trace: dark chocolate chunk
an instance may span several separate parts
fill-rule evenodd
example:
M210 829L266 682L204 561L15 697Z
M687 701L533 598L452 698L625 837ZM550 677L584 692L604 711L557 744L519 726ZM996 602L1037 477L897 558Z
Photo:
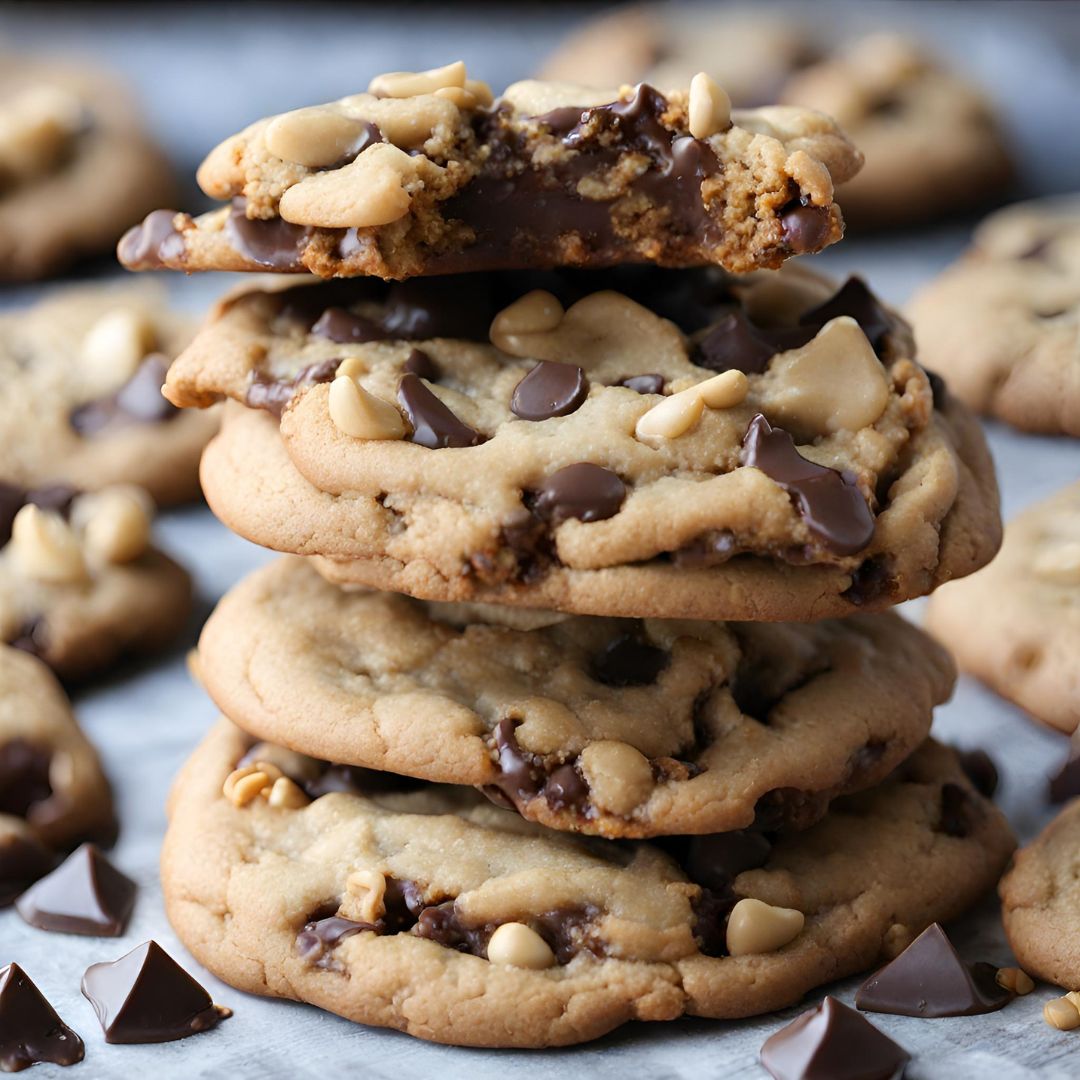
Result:
M640 633L630 632L621 634L610 642L603 651L592 659L589 672L592 678L608 686L617 687L640 686L653 683L669 663L670 657L668 652L644 640Z
M490 279L470 275L412 279L391 284L382 306L381 325L388 339L429 340L435 338L451 338L488 343L491 320L500 308L493 299Z
M234 198L225 223L225 232L230 242L237 252L260 266L277 271L304 271L301 255L308 242L312 232L311 228L290 223L280 218L266 219L249 219L246 215L246 198Z
M828 995L817 1008L809 1010L766 1040L762 1047L760 1057L762 1065L776 1080L901 1080L910 1055L857 1012Z
M992 798L998 788L999 780L999 772L993 760L986 751L977 748L969 750L957 750L957 756L963 770L978 792L986 798Z
M687 875L693 882L711 890L720 891L729 887L742 872L764 866L772 850L772 844L763 833L752 830L740 830L731 832L691 837L680 861Z
M8 833L0 838L0 908L8 906L28 887L52 869L56 861L55 855L31 834Z
M135 883L115 867L94 844L86 843L81 846L56 869L20 897L16 904L17 911L27 923L40 929L92 936L119 936L124 932L134 904L136 889Z
M625 377L611 385L625 387L641 394L662 394L665 386L665 379L659 374L651 373Z
M134 423L158 423L174 419L180 413L162 394L161 389L169 367L169 359L158 353L151 353L145 357L129 380L112 395L76 407L69 416L71 427L83 437L90 437L108 429Z
M17 1072L39 1063L50 1063L62 1066L72 1065L83 1060L85 1048L80 1037L64 1023L48 1001L18 964L11 963L0 969L0 1072Z
M540 421L569 414L578 409L588 396L588 382L582 368L575 365L549 361L540 361L517 385L513 393L510 406L512 413L526 420Z
M1080 739L1074 739L1070 744L1069 755L1057 773L1049 779L1048 790L1049 801L1056 804L1065 802L1080 795Z
M343 308L333 306L327 308L311 328L310 333L315 336L326 338L336 343L360 343L385 340L387 335L377 323L360 315L354 314Z
M833 296L819 305L803 313L799 320L800 324L818 329L834 318L847 316L855 319L875 350L879 351L885 337L894 326L892 317L860 278L851 276Z
M772 427L762 414L758 414L750 421L742 446L743 465L757 467L787 491L810 530L822 539L837 555L851 555L865 548L874 535L875 519L865 499L852 479L837 471L814 463L800 455L790 434L782 429Z
M155 1043L177 1040L212 1028L232 1014L230 1009L214 1005L207 992L154 941L147 941L116 961L94 964L87 969L82 980L82 992L94 1008L108 1043Z
M315 363L302 368L293 378L277 379L267 376L261 372L255 372L245 395L245 402L249 407L262 409L280 418L298 389L332 381L340 364L340 359L334 358Z
M131 228L122 236L117 249L119 260L130 269L155 269L183 257L184 247L182 235L174 226L174 219L177 215L176 211L161 208L148 214L142 223Z
M413 374L429 382L438 382L442 375L441 370L435 360L424 351L416 348L412 349L403 366L404 372Z
M959 785L951 782L943 785L941 792L941 809L939 830L947 835L958 838L964 838L970 835L980 815L980 809L968 791Z
M830 208L810 205L804 205L800 203L782 211L780 215L784 243L789 250L797 255L819 251L828 238L831 226Z
M554 527L569 519L591 522L607 519L618 513L625 498L626 488L622 481L614 472L591 463L581 462L564 467L550 475L536 494L534 512Z
M52 787L49 778L52 754L49 749L19 737L0 744L0 812L26 818L33 814L34 809L48 801L52 794Z
M398 388L398 398L413 428L410 441L431 449L471 447L486 442L486 437L465 424L427 387L419 376L407 372L401 377Z
M693 362L697 365L716 372L721 372L733 369L749 374L763 373L777 350L761 335L756 333L743 312L739 311L725 316L697 343L692 355Z
M996 966L988 963L967 964L960 957L940 925L934 922L898 956L865 981L856 993L855 1002L858 1008L865 1011L932 1018L983 1014L1000 1009L1016 995L996 983Z

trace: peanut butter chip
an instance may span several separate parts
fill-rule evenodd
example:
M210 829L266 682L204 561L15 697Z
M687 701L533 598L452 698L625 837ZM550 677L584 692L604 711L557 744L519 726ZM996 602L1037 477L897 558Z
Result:
M558 299L550 293L543 290L533 290L515 301L496 315L489 330L490 342L502 351L512 355L524 355L514 351L519 347L518 340L520 336L547 332L556 328L563 319L564 311Z
M1047 1023L1058 1030L1065 1031L1073 1030L1080 1026L1080 1010L1067 996L1050 1000L1045 1003L1043 1011L1044 1018Z
M338 375L330 386L328 404L330 417L335 426L345 434L355 438L378 440L394 440L403 438L406 432L405 422L397 408L390 403L376 397L361 387L348 375Z
M156 332L152 323L140 313L131 309L119 308L105 313L89 329L83 339L80 351L81 366L95 388L103 393L120 387L132 377L144 357L157 346Z
M11 546L17 566L27 577L49 584L75 584L87 579L87 568L82 548L73 529L58 513L43 510L32 504L27 504L18 511L12 525Z
M79 496L72 506L72 522L81 533L86 554L103 562L114 564L123 564L134 560L146 551L150 543L152 506L148 495L139 488L117 486L100 492Z
M358 921L376 923L385 913L386 877L377 870L363 869L354 871L346 878L346 896L342 903L341 910L347 917L356 917Z
M543 938L528 926L522 923L510 922L498 926L489 940L487 950L488 959L491 963L537 970L549 968L555 964L555 956Z
M1023 996L1033 991L1035 985L1032 979L1021 969L1014 967L1007 967L999 970L996 975L996 981L998 985L1012 993Z
M706 73L700 72L693 77L690 83L688 105L688 124L691 135L698 139L705 139L728 129L731 125L731 101L726 92Z
M368 92L381 97L404 98L433 93L441 89L454 87L465 89L467 73L464 61L457 61L445 66L420 72L393 72L376 76L369 85Z
M332 166L349 157L354 157L369 144L380 140L379 131L373 124L359 117L350 115L337 106L329 105L299 109L275 117L268 125L263 135L264 146L276 157L310 168L323 168Z
M729 408L741 403L748 394L749 384L745 374L736 370L729 370L670 396L652 408L639 419L635 429L635 436L640 440L675 438L695 428L706 406L717 409Z
M773 906L753 898L744 898L735 905L729 917L726 940L729 953L734 957L774 952L792 941L802 932L805 921L803 913L798 910Z
M603 810L625 816L649 797L654 785L651 763L637 749L624 742L601 740L589 744L581 753L579 764L588 784L591 801Z

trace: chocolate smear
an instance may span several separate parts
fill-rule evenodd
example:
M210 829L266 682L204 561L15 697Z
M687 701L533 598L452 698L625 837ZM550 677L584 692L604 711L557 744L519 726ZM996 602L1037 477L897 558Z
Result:
M56 858L52 851L46 847L30 832L25 835L12 831L0 837L0 908L8 906L34 882L50 871L55 864Z
M311 386L332 381L341 362L337 357L303 367L293 378L274 378L256 370L245 394L245 403L248 407L262 409L279 418L298 390Z
M874 535L875 519L865 499L851 478L833 469L813 463L799 454L791 435L782 429L772 427L762 414L757 414L750 422L743 440L741 458L743 465L758 468L787 491L810 530L838 555L852 555L866 547Z
M104 431L127 425L158 423L174 419L180 413L162 394L161 389L169 368L169 359L158 353L151 353L145 357L129 380L113 394L77 407L71 413L69 419L72 428L82 437L91 437Z
M760 1054L761 1065L777 1080L901 1080L910 1055L857 1012L831 996L826 996L819 1006L806 1012L765 1041Z
M230 1009L214 1005L206 991L154 941L147 941L116 961L95 964L87 969L82 980L82 992L94 1008L108 1043L130 1044L174 1041L212 1028L233 1014Z
M311 228L290 223L280 218L266 219L249 219L246 215L246 200L242 197L234 199L225 223L225 232L234 249L243 256L262 267L277 271L304 271L301 255L309 240L312 232Z
M856 993L855 1002L859 1010L930 1018L977 1015L999 1010L1016 995L996 983L997 967L988 963L967 964L960 957L940 925L934 922L898 956L865 981Z
M610 642L590 663L589 673L593 679L605 685L618 688L653 684L669 663L670 657L668 652L644 640L640 633L622 633Z
M862 280L853 276L848 278L836 293L821 304L803 313L799 318L800 325L811 327L816 331L834 318L845 316L854 318L876 352L880 352L885 336L893 329L894 323L893 319Z
M569 519L591 522L607 519L618 513L625 498L626 488L622 481L614 472L591 463L581 462L564 467L548 477L535 496L534 511L540 518L556 526Z
M398 398L413 428L410 441L431 449L473 447L486 441L486 437L465 424L429 389L418 375L406 372L400 379L398 389Z
M549 361L540 361L517 385L512 396L510 408L514 414L525 420L540 421L569 414L577 410L588 396L588 382L582 368L575 365Z
M93 843L86 843L81 846L56 869L23 894L15 904L24 921L39 929L92 936L118 937L124 932L134 904L136 889L135 883L115 867Z
M64 1023L48 1001L18 964L11 963L0 969L0 1072L18 1072L40 1062L66 1066L72 1065L84 1060L84 1046L80 1037Z

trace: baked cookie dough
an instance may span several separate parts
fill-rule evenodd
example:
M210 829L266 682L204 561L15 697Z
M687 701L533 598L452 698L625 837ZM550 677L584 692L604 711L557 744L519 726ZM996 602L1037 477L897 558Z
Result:
M152 503L141 489L119 485L88 494L59 484L34 490L0 482L0 641L37 655L63 678L76 679L101 672L123 656L153 652L168 643L183 627L191 606L191 583L186 571L151 545Z
M818 251L842 237L843 225L833 188L857 173L862 157L826 115L793 106L731 112L726 93L704 74L679 91L642 84L609 90L529 81L515 83L495 102L487 85L469 79L460 61L432 71L381 75L372 80L367 92L258 121L216 148L201 165L197 178L206 195L232 204L199 217L158 210L120 241L119 259L131 269L311 271L324 277L367 276L395 279L434 273L647 262L668 266L719 264L737 272L780 265L788 256Z
M1009 521L1001 552L987 568L969 580L949 585L933 597L926 612L926 627L953 652L961 669L977 676L1002 695L1044 723L1070 734L1080 725L1080 483L1075 483Z
M1071 991L1080 989L1080 802L1073 802L1032 842L1017 852L1012 867L1002 880L999 889L1003 907L1002 918L1010 946L1023 971Z
M367 281L249 293L225 302L170 370L165 393L179 405L208 405L224 395L246 404L202 462L203 487L210 504L230 528L266 547L327 557L333 578L444 601L482 601L592 614L677 618L801 621L887 607L982 566L997 549L1000 527L993 470L978 425L917 363L907 327L854 278L841 287L801 269L736 279L711 271L644 271L626 273L425 280L389 287Z
M0 480L36 487L62 482L91 490L117 482L145 487L159 504L173 504L198 495L197 469L200 452L216 427L216 417L181 414L161 396L160 388L170 361L192 339L193 321L168 310L160 290L135 287L98 286L64 290L27 309L0 313L0 444L4 449Z
M270 563L229 592L202 631L199 668L203 684L222 711L252 735L325 759L442 782L480 786L493 800L547 826L613 837L722 832L760 824L806 827L823 815L832 797L878 784L927 737L933 707L948 698L953 682L952 661L931 640L895 615L869 616L812 624L737 624L603 619L473 606L430 604L393 594L336 589L299 558Z
M3 51L0 55L0 280L28 280L56 273L82 257L107 252L125 229L171 196L174 190L169 163L145 133L129 92L105 73L72 65L69 60L34 58Z
M844 214L851 223L872 228L910 224L935 218L951 211L969 212L1007 188L1013 171L1001 128L987 95L918 42L894 31L839 37L831 20L801 26L792 13L755 13L699 4L626 6L583 25L544 66L542 78L606 84L642 80L659 85L682 85L701 69L717 78L738 107L776 101L818 109L834 118L865 156L863 169L842 191Z
M434 1041L481 1046L539 1047L591 1040L629 1020L669 1020L684 1014L740 1018L789 1006L815 986L872 966L932 922L957 916L996 880L1014 845L1004 818L969 785L953 752L928 741L892 779L876 789L840 801L813 829L782 840L745 832L653 843L605 841L547 830L494 806L468 789L424 786L407 791L386 791L387 774L360 776L358 790L332 771L304 780L305 759L290 767L298 778L245 758L252 740L223 720L186 764L173 791L161 869L167 912L178 935L203 965L240 990L306 1001L362 1023L391 1027Z
M1017 204L991 215L977 228L971 250L916 295L909 307L923 359L946 378L951 390L974 410L999 418L1026 431L1080 436L1080 198L1074 196Z

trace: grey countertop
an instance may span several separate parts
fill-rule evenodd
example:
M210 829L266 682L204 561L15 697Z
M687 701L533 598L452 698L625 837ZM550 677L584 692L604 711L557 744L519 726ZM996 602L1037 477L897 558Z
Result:
M354 1025L310 1008L241 995L199 970L172 933L163 915L157 866L167 788L176 770L214 717L214 708L187 676L183 654L198 630L194 621L182 646L156 664L135 668L77 695L77 715L101 751L115 786L123 829L114 860L141 885L135 916L125 936L117 940L61 937L32 930L13 912L0 912L0 962L19 961L87 1042L87 1058L72 1077L129 1077L145 1069L159 1077L319 1078L349 1073L402 1080L438 1075L486 1080L533 1076L538 1069L616 1080L632 1072L648 1078L761 1077L756 1055L764 1038L801 1010L740 1023L682 1021L666 1025L632 1025L589 1047L539 1053L449 1049ZM574 19L574 5L355 5L38 5L0 5L0 34L21 45L100 56L133 79L174 158L188 171L213 142L259 115L355 90L378 70L429 66L460 55L493 84L512 80L528 70ZM999 99L1024 156L1026 189L1035 192L1080 188L1080 141L1075 117L1080 95L1080 4L863 4L850 18L911 24L979 74ZM990 1016L931 1021L877 1016L874 1021L915 1055L908 1078L1065 1078L1080 1075L1080 1033L1057 1033L1041 1021L1041 1005L1054 992L1043 988ZM212 1033L161 1047L108 1047L78 986L88 963L117 957L152 936L198 975L236 1016ZM939 711L935 731L945 739L990 750L1003 769L1001 802L1021 837L1028 838L1046 821L1045 778L1065 753L1065 739L1049 734L972 681L962 680L954 700ZM960 224L932 231L847 241L817 260L836 274L857 270L885 297L899 303L962 248L970 226ZM161 543L192 569L205 610L239 577L271 556L232 536L201 507L162 515L158 531ZM1008 515L1080 476L1080 442L1023 436L988 424ZM967 956L1003 963L1009 960L991 897L981 909L955 926L955 937ZM175 302L197 312L228 286L222 275L168 281ZM0 290L0 307L27 302L40 289ZM830 989L849 1001L857 979ZM37 1066L33 1076L62 1075L54 1066Z

